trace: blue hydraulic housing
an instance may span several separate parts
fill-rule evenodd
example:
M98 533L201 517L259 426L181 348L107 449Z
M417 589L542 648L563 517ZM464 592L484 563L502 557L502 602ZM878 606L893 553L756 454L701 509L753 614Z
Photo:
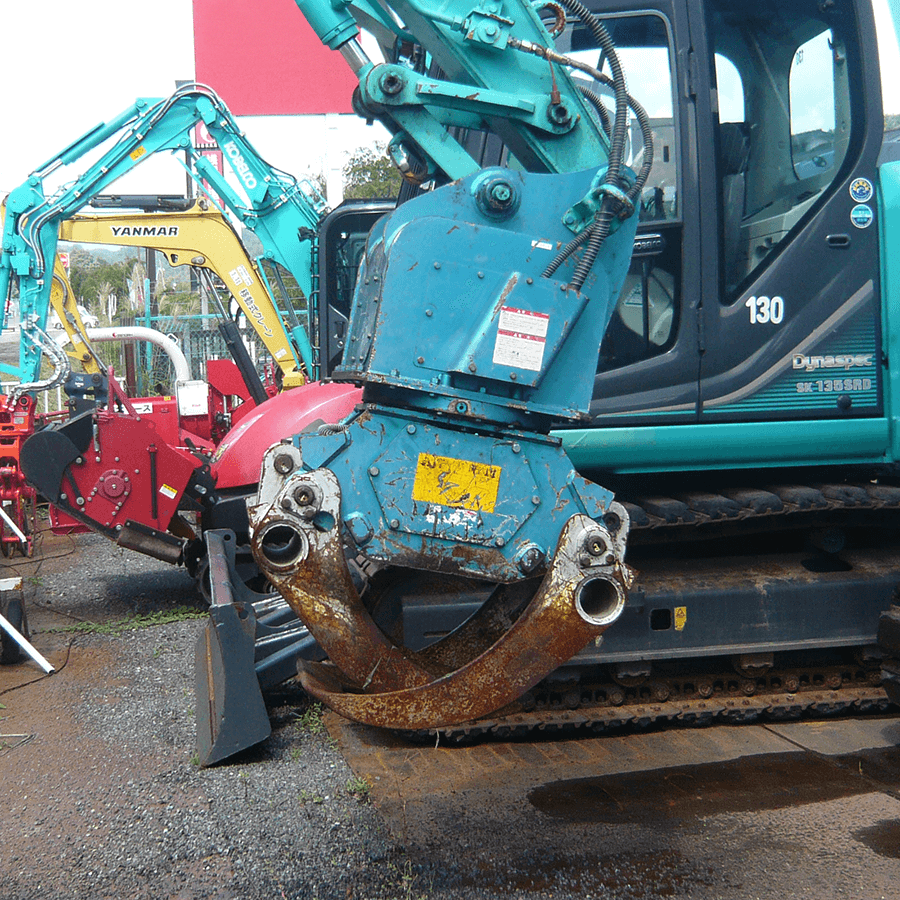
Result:
M576 418L588 409L598 349L626 274L636 227L634 214L609 235L581 292L567 285L574 263L566 262L548 279L541 274L573 234L562 222L568 210L590 191L596 171L552 176L488 169L404 204L371 234L356 293L344 363L337 376L364 382L366 407L336 433L295 435L306 473L327 467L337 479L345 531L369 558L394 565L508 582L530 576L554 555L564 525L577 513L599 520L610 513L611 493L577 475L558 439L547 435L551 419Z
M334 377L359 381L370 387L407 390L391 403L494 423L521 422L529 416L575 419L588 411L598 350L628 268L637 222L634 215L609 236L582 290L573 290L567 283L574 263L564 263L550 279L541 274L574 234L562 221L571 208L590 192L596 171L550 176L492 167L405 204L384 220L371 235L355 295L344 360Z

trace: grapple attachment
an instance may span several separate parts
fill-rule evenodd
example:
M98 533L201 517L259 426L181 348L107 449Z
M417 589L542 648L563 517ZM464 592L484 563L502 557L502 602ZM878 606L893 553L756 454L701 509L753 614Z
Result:
M442 640L418 653L396 644L381 630L360 596L350 570L342 537L340 488L335 473L325 468L294 476L281 491L250 510L255 558L265 574L297 613L329 657L333 667L303 664L300 680L307 691L344 716L372 725L402 729L423 729L466 723L508 705L597 637L618 618L625 604L630 575L622 561L628 524L626 510L613 503L603 523L578 513L565 523L554 554L533 597L522 591L520 585L498 585L477 614ZM278 449L284 460L298 451L283 447ZM261 494L266 496L265 474Z

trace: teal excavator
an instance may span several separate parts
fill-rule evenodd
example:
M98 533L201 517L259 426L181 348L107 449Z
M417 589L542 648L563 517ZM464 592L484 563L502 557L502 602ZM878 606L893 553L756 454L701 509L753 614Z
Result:
M391 131L390 154L406 178L400 204L369 232L348 318L325 323L317 352L350 414L277 434L247 501L250 540L258 567L301 620L313 648L300 663L304 688L350 719L405 731L469 735L564 727L600 731L630 722L729 720L883 708L895 685L900 642L891 636L900 520L900 399L896 371L900 154L885 124L881 67L896 56L896 25L870 0L768 0L750 5L714 0L479 2L297 2L316 33L357 72L354 109ZM212 582L252 635L254 612L228 572L229 534L209 527ZM264 708L251 729L245 691L221 689L211 713L230 725L229 753L260 738ZM222 644L206 677L228 676L228 647ZM253 654L243 654L244 688L254 679Z
M354 107L393 132L390 153L418 194L373 228L365 251L336 382L362 387L358 408L338 426L287 437L267 452L248 517L258 566L303 620L328 659L301 663L303 687L349 719L402 730L476 733L570 726L600 730L631 721L749 719L885 706L876 630L897 583L899 494L894 305L899 168L884 124L874 10L869 2L798 0L743 5L726 2L458 2L297 2L324 44L341 53L360 78ZM370 60L357 37L361 27L374 36L384 61Z

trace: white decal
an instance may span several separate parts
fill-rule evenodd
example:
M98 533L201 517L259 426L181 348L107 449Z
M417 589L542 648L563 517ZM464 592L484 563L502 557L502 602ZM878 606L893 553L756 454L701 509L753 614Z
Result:
M493 357L494 364L537 371L541 369L549 323L549 315L510 307L501 307Z
M175 499L177 496L177 491L173 488L167 484L163 484L159 489L159 493L165 496L170 499Z
M845 379L819 380L808 382L798 382L797 387L797 393L836 392L843 393L861 391L868 391L872 389L872 378L847 378Z
M229 272L229 274L235 285L240 286L242 283L248 286L252 286L253 280L245 265L240 265Z
M808 356L801 354L793 354L792 369L803 369L809 373L818 369L832 369L841 368L846 370L855 367L861 367L868 368L873 366L873 354L848 354L842 355Z
M244 158L233 141L228 141L223 148L244 184L249 189L257 188L257 182Z
M771 297L761 296L759 297L751 297L745 302L745 306L750 310L750 324L780 324L784 316L784 299L779 296Z

